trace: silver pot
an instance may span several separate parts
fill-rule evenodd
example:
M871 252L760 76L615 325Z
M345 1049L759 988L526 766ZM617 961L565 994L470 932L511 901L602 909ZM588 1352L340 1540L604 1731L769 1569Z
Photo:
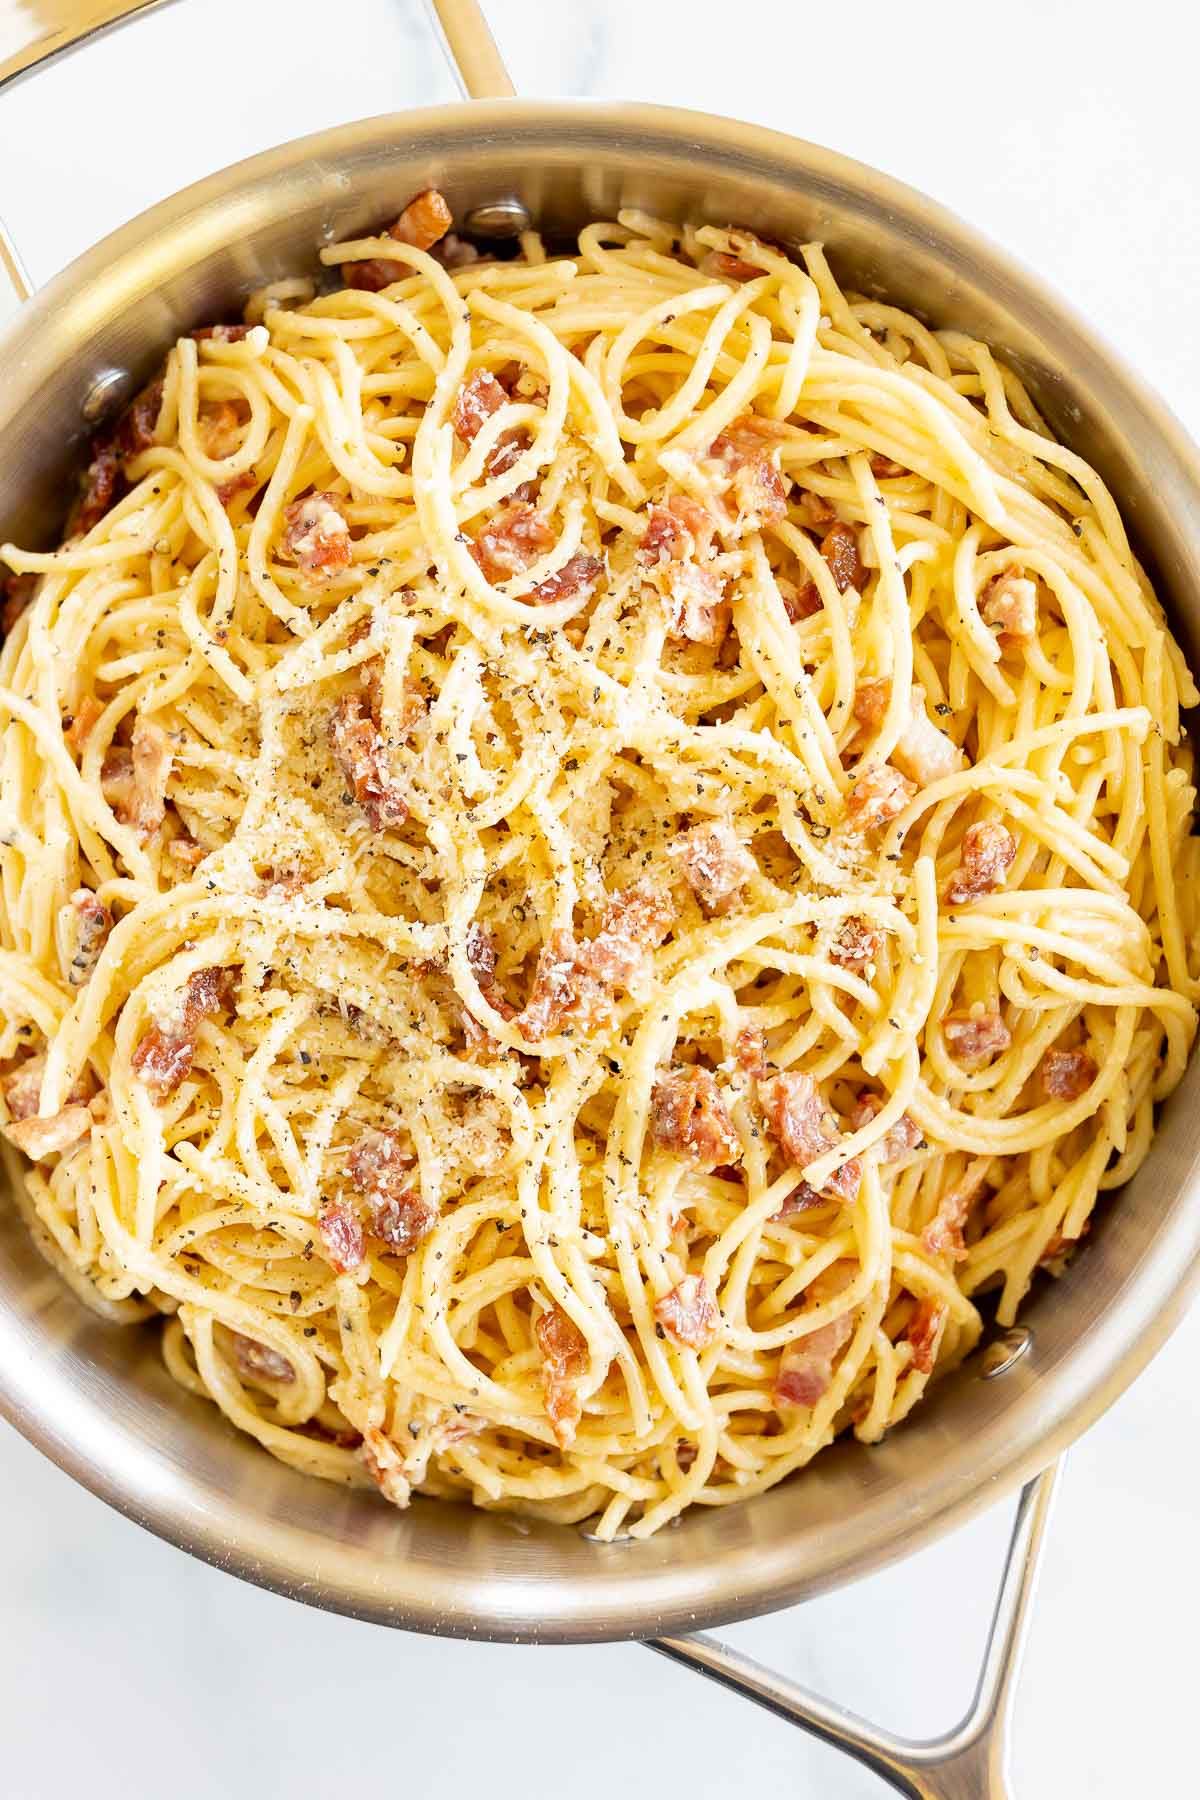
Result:
M697 1511L647 1543L599 1544L572 1532L430 1501L399 1514L367 1494L341 1492L282 1467L167 1378L153 1337L96 1320L43 1264L12 1207L0 1217L0 1408L22 1433L85 1486L165 1538L246 1578L321 1607L425 1632L544 1642L663 1637L784 1607L902 1556L1043 1471L1130 1383L1177 1321L1200 1272L1200 1206L1196 1183L1200 1066L1195 1065L1164 1112L1149 1160L1101 1219L1065 1276L1030 1298L1022 1333L1010 1334L943 1382L915 1416L878 1448L839 1443L799 1478L742 1506ZM158 205L78 260L26 306L4 336L0 418L0 538L49 543L62 518L64 482L92 424L151 372L176 334L235 309L248 288L314 264L317 244L358 234L426 184L445 191L459 220L503 232L530 214L552 235L632 205L667 217L735 221L778 241L824 240L843 280L988 340L1017 368L1057 434L1096 465L1110 485L1194 663L1200 631L1200 460L1173 417L1043 283L932 201L875 171L806 142L705 115L652 107L485 99L346 125L253 158ZM659 1645L846 1745L911 1794L999 1794L1000 1763L985 1730L999 1709L1048 1494L1027 1492L978 1706L957 1734L928 1749L885 1739L706 1640ZM472 0L436 0L469 92L512 92ZM32 60L22 51L0 78Z

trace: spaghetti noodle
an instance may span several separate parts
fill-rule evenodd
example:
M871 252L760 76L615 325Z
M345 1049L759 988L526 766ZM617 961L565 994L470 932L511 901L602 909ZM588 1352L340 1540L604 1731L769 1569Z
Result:
M429 192L386 233L322 251L345 285L324 293L298 278L253 296L243 322L179 340L158 384L96 448L70 538L47 554L9 547L11 627L0 658L0 1060L9 1156L36 1239L82 1294L117 1318L161 1316L169 1370L289 1465L406 1501L414 1490L644 1537L685 1509L751 1496L805 1464L842 1429L875 1443L980 1336L979 1294L1010 1323L1039 1268L1061 1269L1102 1192L1124 1184L1148 1151L1156 1106L1181 1077L1196 1025L1194 787L1178 713L1198 695L1099 477L1049 435L1021 384L982 344L839 289L818 245L792 257L739 231L675 229L635 213L585 229L568 257L527 236L514 262L475 259Z

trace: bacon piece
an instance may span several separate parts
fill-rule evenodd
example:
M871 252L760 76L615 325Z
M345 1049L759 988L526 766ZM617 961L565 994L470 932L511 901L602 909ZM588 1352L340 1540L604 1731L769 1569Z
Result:
M679 560L686 554L687 532L671 510L665 506L651 506L648 512L647 523L636 553L637 562L648 568L670 560Z
M982 1067L1011 1045L1011 1032L998 1010L986 1010L980 1007L952 1012L942 1021L942 1032L952 1058L964 1069L970 1070Z
M608 984L629 986L644 969L648 951L659 946L666 936L674 920L674 909L668 896L657 893L649 881L643 880L619 892L611 899L602 916L599 931L586 948L585 966Z
M439 1214L421 1195L416 1188L410 1187L395 1195L389 1195L372 1206L368 1214L368 1228L371 1235L387 1245L389 1249L400 1254L410 1254L432 1233L438 1221Z
M464 1038L463 1056L486 1063L494 1062L499 1056L509 1054L508 1046L502 1046L474 1017L467 1009L459 1007L459 1022ZM506 1000L503 1005L508 1006L510 1015L516 1013Z
M73 520L75 531L85 536L103 518L116 500L121 479L121 458L114 444L110 441L95 447L91 461L85 473L80 501Z
M151 447L157 440L157 424L162 403L164 384L160 376L146 386L135 397L116 425L115 439L119 450L124 457L130 458Z
M806 578L803 585L799 586L788 578L780 576L776 578L776 584L789 622L797 623L814 616L822 610L822 601L816 583L810 578Z
M860 683L856 688L852 708L854 718L870 733L876 733L887 711L892 684L889 678L879 678Z
M1081 1096L1096 1078L1098 1071L1096 1062L1085 1049L1064 1049L1052 1045L1043 1055L1040 1065L1041 1084L1047 1097L1053 1099L1073 1100Z
M531 604L547 605L574 599L577 611L591 600L605 571L605 564L601 558L585 553L576 553L563 567L534 586L525 598Z
M777 1409L787 1406L812 1408L827 1391L833 1377L833 1354L844 1345L840 1337L835 1341L832 1334L840 1320L810 1336L833 1345L832 1351L806 1348L807 1340L801 1339L786 1348L781 1358L773 1389L773 1398ZM849 1329L851 1335L854 1328L851 1323Z
M655 583L666 604L669 635L675 640L716 647L725 640L731 620L731 607L725 599L722 581L713 571L693 562L671 563L657 573Z
M832 1381L834 1360L854 1334L856 1309L850 1308L824 1325L798 1338L784 1348L773 1388L775 1406L813 1407L822 1397ZM806 1292L819 1305L824 1305L850 1284L855 1274L855 1266L846 1260L833 1264L813 1281Z
M717 1083L711 1071L696 1066L670 1073L654 1085L651 1102L651 1131L655 1142L672 1153L685 1157L699 1166L710 1169L739 1160L743 1150Z
M70 987L81 987L87 983L104 947L113 924L112 915L108 907L99 901L91 890L80 888L74 892L59 912L61 953L65 974Z
M407 820L409 809L389 770L385 742L370 714L367 699L352 693L343 697L332 714L329 726L330 743L337 764L352 790L355 800L365 814L371 830L377 833L400 826Z
M30 1116L0 1127L5 1135L21 1152L35 1162L72 1148L90 1132L94 1117L86 1105L68 1105L50 1117Z
M883 1160L888 1163L897 1161L911 1152L923 1146L925 1141L921 1126L907 1113L903 1113L889 1129L882 1140Z
M646 527L638 546L637 560L643 567L653 568L670 561L683 562L710 554L716 523L711 512L699 502L687 495L676 494L660 505L652 505L648 510Z
M476 922L468 930L466 944L468 965L485 1000L508 1021L516 1016L516 1009L508 1000L496 982L497 952L494 937L490 930ZM464 1011L462 1017L463 1026L469 1045L495 1053L498 1048L495 1042L470 1014Z
M182 833L170 841L166 847L166 854L184 870L189 871L195 869L207 854L206 849L188 834Z
M507 472L530 446L532 439L522 426L501 434L485 458L485 471L489 478L497 477ZM514 492L513 499L531 501L536 493L536 485L530 481L519 486Z
M844 593L852 588L861 591L867 571L860 557L857 531L844 521L837 521L827 532L820 545L821 555L829 567L839 593Z
M993 821L984 821L968 826L963 835L959 866L945 890L945 902L952 906L964 905L1001 887L1016 855L1016 842L1005 826Z
M800 1181L785 1197L782 1203L775 1213L770 1216L772 1222L785 1222L815 1208L827 1205L828 1201L805 1181Z
M470 546L472 554L489 582L499 582L523 571L556 542L554 532L548 520L528 502L518 501L508 505L481 529Z
M232 1004L232 975L230 969L209 967L192 972L168 1019L155 1022L139 1042L132 1056L132 1069L137 1078L160 1099L176 1091L192 1069L201 1021L230 1008Z
M833 1115L826 1106L812 1077L805 1071L784 1071L757 1082L757 1099L768 1126L788 1163L803 1169L840 1143L842 1134ZM857 1159L851 1159L827 1179L823 1192L847 1200L856 1194L861 1178L861 1166Z
M789 1345L779 1359L779 1372L775 1377L774 1399L776 1406L814 1406L829 1388L829 1382L833 1381L833 1357L803 1350L796 1345Z
M214 460L225 460L241 446L246 413L231 401L221 401L210 404L198 417L199 434L206 454Z
M581 1000L585 994L589 1003L585 1014L588 1025L598 1023L608 1009L597 1003L592 984L587 984L579 959L580 947L570 933L556 930L547 941L539 955L530 995L523 1010L516 1015L517 1028L528 1041L537 1041L556 1031L568 1015L583 1011Z
M127 822L144 842L159 829L165 816L166 793L173 762L173 751L167 733L152 720L139 720L133 731L131 741L132 767L132 795Z
M467 933L466 942L467 961L472 974L481 990L485 991L493 985L498 958L494 937L490 930L474 921Z
M654 1304L654 1317L664 1332L676 1344L699 1352L708 1347L718 1336L721 1326L721 1316L715 1300L704 1278L690 1273Z
M740 1068L748 1075L756 1079L765 1076L768 1070L765 1032L756 1027L745 1027L739 1032L734 1044L734 1058Z
M453 215L444 197L438 190L431 188L421 191L410 200L395 223L389 229L389 235L398 241L422 250L429 250L444 237L453 224Z
M284 508L281 552L294 562L309 586L318 586L351 564L351 546L347 521L338 507L345 502L331 492L319 491L292 501Z
M406 676L403 683L401 698L396 727L401 738L408 739L427 712L427 702L420 684ZM382 687L383 659L375 657L360 665L359 673L362 692L372 724L380 726L383 700Z
M963 1230L972 1204L979 1194L987 1166L987 1158L982 1158L970 1164L964 1174L940 1199L936 1214L921 1234L923 1246L931 1255L946 1256L952 1261L960 1260L967 1254Z
M514 1021L527 1041L539 1041L568 1021L588 1031L609 1020L617 993L638 986L646 971L649 951L662 942L674 918L670 903L643 882L615 896L603 915L599 931L590 941L578 942L569 932L554 932L540 954L529 999Z
M695 826L673 847L673 853L678 855L686 881L703 907L711 914L724 914L740 894L746 882L759 872L754 857L727 822L714 821Z
M368 1203L368 1228L371 1235L401 1254L409 1254L433 1231L439 1215L409 1180L414 1161L395 1132L383 1130L369 1134L355 1143L346 1162L350 1181Z
M714 251L705 257L699 268L705 273L711 273L728 280L741 283L761 276L765 271L739 256L724 252Z
M852 587L861 591L867 572L859 554L857 534L853 527L839 520L827 531L820 544L821 554L830 570L839 594ZM798 588L789 582L786 594L783 583L779 584L789 619L793 623L814 615L822 609L823 603L816 582L807 576ZM834 518L833 510L828 508L828 516ZM805 496L814 500L817 496Z
M173 752L168 734L153 720L139 719L134 728L130 746L113 746L105 757L101 770L101 786L104 797L120 822L133 830L141 842L145 842L157 832L165 818L166 793L173 762Z
M407 1188L409 1175L414 1165L414 1158L404 1147L401 1139L394 1131L375 1130L358 1139L350 1149L347 1159L347 1173L353 1185L365 1199L372 1202L401 1193Z
M853 1334L853 1317L848 1313L786 1347L782 1355L773 1388L775 1406L813 1407L828 1390L833 1374L833 1359Z
M303 868L277 870L272 866L268 866L263 873L260 890L264 898L279 900L287 899L303 891L309 883L310 877Z
M451 416L451 422L455 433L463 444L470 444L474 440L485 421L505 406L509 398L504 389L489 371L480 369L474 372L459 390Z
M38 1054L23 1061L0 1078L0 1087L12 1121L21 1121L36 1114L40 1103L41 1088L47 1060L45 1054Z
M32 1118L38 1111L47 1059L44 1052L27 1058L0 1077L0 1089L13 1122L20 1122ZM85 1068L67 1095L68 1107L84 1106L95 1093L95 1083L89 1070Z
M449 231L454 219L443 196L436 189L426 189L415 196L387 232L393 239L421 250L431 250ZM341 265L346 286L378 292L412 272L408 265L391 259L373 258Z
M712 441L706 454L720 465L734 494L740 519L753 526L760 527L777 523L786 517L787 485L764 446L765 442L787 434L777 423L754 414L747 414L736 420Z
M877 831L900 814L916 793L916 785L887 762L867 766L856 779L846 797L847 816L852 828L866 832Z
M898 1161L924 1143L921 1127L905 1112L887 1131L878 1147L883 1163L888 1164ZM885 1103L878 1094L867 1092L861 1095L850 1120L853 1131L858 1132L882 1111Z
M743 459L762 453L764 444L776 444L791 435L791 429L787 424L752 412L741 415L730 424L721 435L722 453L728 456L731 452Z
M230 1334L235 1359L240 1373L255 1382L291 1383L295 1377L293 1364L277 1350L257 1340L231 1329Z
M377 1427L368 1427L364 1433L359 1455L367 1471L385 1498L400 1509L407 1508L411 1495L411 1485L406 1475L403 1459L387 1434Z
M903 1334L911 1349L912 1368L924 1374L929 1374L933 1369L944 1328L949 1316L949 1307L944 1303L921 1298Z
M813 531L823 530L836 519L836 511L827 499L812 490L806 489L793 496L793 509L800 523L805 529Z
M1016 646L1030 642L1036 637L1038 622L1038 600L1036 583L1026 576L1018 565L994 577L984 590L980 605L980 614L985 623L997 632L1001 645Z
M218 485L216 489L217 496L222 505L226 506L239 493L257 489L261 483L262 477L252 468Z
M0 642L9 635L34 598L40 578L36 573L10 574L0 584L0 590L4 596L3 603L0 607Z
M64 741L69 749L77 755L82 753L95 725L106 708L93 696L88 694L83 696L73 716L63 721Z
M579 1392L579 1385L588 1368L588 1347L586 1338L566 1312L556 1304L539 1316L534 1327L534 1334L543 1364L543 1388L545 1409L560 1448L566 1449L573 1443L582 1414L582 1402Z
M252 328L248 323L217 323L195 329L188 335L197 342L211 341L221 343L230 343L244 340Z
M869 466L872 474L878 479L888 479L902 476L908 473L903 465L880 453L872 453L869 458Z
M156 442L155 432L162 399L163 385L160 377L139 393L114 425L97 434L93 442L91 460L84 476L81 498L73 519L74 530L82 534L89 532L113 505L123 484L123 463Z
M344 283L347 288L373 292L379 292L413 272L408 266L393 259L375 258L365 258L342 264L341 269Z
M114 443L109 440L94 446L92 458L84 475L80 500L72 521L76 532L85 536L106 515L116 500L121 479L121 458Z
M882 941L882 933L867 920L858 915L850 915L843 921L829 950L830 960L839 966L858 972L868 968L878 956Z
M759 255L773 252L777 256L786 256L787 252L778 244L758 237L747 231L743 233L739 227L739 235L730 235L730 251L713 251L708 253L698 265L702 272L717 274L734 281L744 281L768 273L764 264L753 260Z
M717 574L698 559L709 554L715 522L709 510L687 496L674 496L661 506L651 506L637 554L638 562L648 570L649 579L666 604L671 637L680 640L715 646L723 641L729 626L732 611L725 601L723 585Z
M926 712L924 688L915 682L911 688L909 720L891 755L895 765L922 787L957 772L964 766L966 759L961 749L933 723Z
M355 1273L365 1261L365 1244L362 1226L355 1212L345 1202L337 1202L323 1207L318 1217L318 1231L326 1260L337 1274Z

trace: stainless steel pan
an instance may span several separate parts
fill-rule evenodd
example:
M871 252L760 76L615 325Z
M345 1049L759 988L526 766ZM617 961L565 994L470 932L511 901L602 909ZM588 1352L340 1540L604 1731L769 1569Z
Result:
M164 1537L244 1577L321 1607L420 1631L521 1641L646 1639L855 1753L911 1796L998 1796L1005 1791L999 1733L1051 1484L1040 1472L1130 1383L1177 1321L1200 1271L1200 1194L1197 1183L1200 1064L1164 1111L1153 1153L1061 1281L1031 1299L1024 1324L945 1381L914 1418L876 1449L839 1443L800 1478L740 1507L697 1512L646 1544L600 1545L574 1533L431 1502L400 1515L368 1495L343 1493L283 1468L168 1380L151 1335L96 1321L41 1262L12 1207L0 1214L0 1409L28 1438L87 1487ZM472 0L435 0L470 103L372 119L295 142L222 172L154 208L81 258L25 306L1 342L0 535L48 543L61 521L65 480L92 424L150 372L175 334L230 311L249 287L314 264L314 245L376 223L422 185L440 186L468 228L510 231L529 214L554 233L632 204L666 216L740 222L778 240L824 239L844 280L987 338L1019 369L1054 428L1105 474L1194 659L1200 636L1200 459L1170 414L1053 293L971 229L916 192L827 150L741 123L649 106L517 102ZM693 1631L792 1604L908 1552L1024 1483L1024 1492L989 1655L974 1708L958 1730L931 1746L890 1739ZM69 6L41 3L45 50L77 38ZM7 43L0 84L36 61L40 48ZM82 8L88 29L142 7L94 2Z

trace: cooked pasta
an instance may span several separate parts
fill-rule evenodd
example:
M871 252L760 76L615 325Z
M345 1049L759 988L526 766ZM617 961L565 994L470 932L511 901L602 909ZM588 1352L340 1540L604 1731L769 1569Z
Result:
M735 230L675 227L635 214L587 228L563 256L528 234L515 261L476 257L428 191L385 234L324 248L325 285L297 278L251 296L243 321L179 339L158 382L98 442L64 545L44 553L9 547L9 631L0 656L0 1063L8 1157L36 1239L79 1292L118 1319L159 1318L170 1372L289 1465L407 1502L414 1491L645 1537L692 1505L726 1504L776 1484L846 1429L874 1444L979 1340L982 1313L1009 1324L1039 1271L1061 1271L1099 1199L1137 1169L1193 1042L1197 988L1192 763L1179 714L1198 694L1102 481L1049 433L1018 379L982 344L840 288L817 244L790 254Z

